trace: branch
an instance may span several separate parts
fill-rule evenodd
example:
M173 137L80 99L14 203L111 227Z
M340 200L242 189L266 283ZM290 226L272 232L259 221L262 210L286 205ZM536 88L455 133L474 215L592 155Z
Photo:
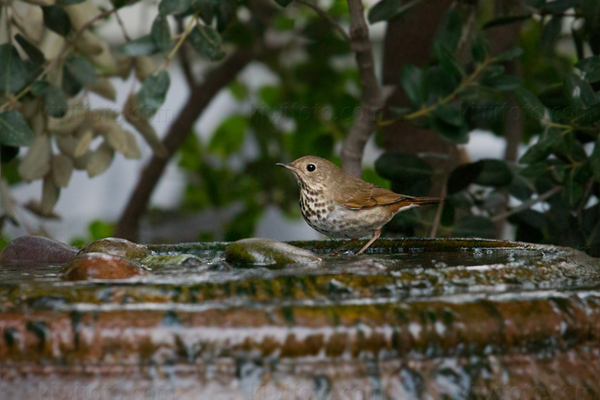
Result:
M362 175L362 158L366 142L377 127L377 116L384 104L384 98L375 74L375 68L372 47L369 37L369 30L365 18L362 0L347 0L350 14L350 28L351 48L353 49L361 78L362 94L359 114L355 119L342 148L341 154L343 170L358 177Z
M438 205L434 219L432 228L430 234L430 238L436 238L437 234L441 221L444 205L444 199ZM440 197L445 198L447 193L447 186L448 176L447 173L443 181L442 190Z
M507 218L515 214L525 210L536 204L544 201L556 194L560 192L563 188L558 186L541 195L536 198L523 203L517 207L514 208L508 211L494 216L490 219L493 223Z
M207 74L205 82L194 87L185 103L185 107L181 111L171 126L163 142L168 152L168 157L153 156L142 173L137 184L115 229L115 236L132 240L137 240L140 220L147 209L151 196L169 161L185 141L188 135L192 132L194 123L216 95L234 79L255 57L255 53L247 50L238 50L214 70Z
M328 14L323 10L316 5L312 4L305 0L296 0L296 2L310 8L316 12L320 17L324 19L333 26L336 30L342 37L345 40L349 42L352 41L350 37L337 21L336 21Z

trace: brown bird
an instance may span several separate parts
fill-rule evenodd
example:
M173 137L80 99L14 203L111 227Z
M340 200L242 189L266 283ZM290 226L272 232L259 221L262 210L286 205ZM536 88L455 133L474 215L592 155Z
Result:
M306 156L296 160L289 164L278 163L277 165L288 169L294 173L300 187L300 206L302 214L305 220L312 228L325 235L338 238L351 238L351 243L363 237L371 236L371 240L356 254L361 254L380 236L382 227L387 223L399 212L423 205L440 203L443 199L427 197L413 197L395 193L346 173L334 164L322 158L314 156Z

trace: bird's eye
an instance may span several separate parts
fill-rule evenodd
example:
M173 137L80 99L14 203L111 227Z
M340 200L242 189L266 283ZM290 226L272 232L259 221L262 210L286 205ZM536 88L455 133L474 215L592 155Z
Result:
M306 168L307 170L307 171L311 172L315 171L316 167L314 164L308 164Z

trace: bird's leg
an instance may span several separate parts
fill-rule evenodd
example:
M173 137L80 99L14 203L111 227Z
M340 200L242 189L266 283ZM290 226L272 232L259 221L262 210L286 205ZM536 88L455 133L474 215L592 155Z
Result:
M358 240L359 239L352 239L348 242L343 243L341 246L340 246L335 249L331 254L332 255L336 255L340 252L339 251L343 249L354 242Z
M380 229L376 229L373 236L369 241L357 254L358 255L362 254L374 241L378 239L381 233L381 231Z

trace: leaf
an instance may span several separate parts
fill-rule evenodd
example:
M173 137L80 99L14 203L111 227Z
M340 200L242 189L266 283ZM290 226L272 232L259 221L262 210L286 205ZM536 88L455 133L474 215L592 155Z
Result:
M438 117L443 121L448 124L459 127L465 123L464 116L461 105L458 103L449 103L447 104L443 104L437 107L434 111L434 115Z
M490 50L488 41L483 34L479 30L475 30L473 34L471 53L475 61L482 63L487 59Z
M68 6L82 3L86 1L87 0L57 0L56 3L57 5L64 6Z
M469 139L469 130L466 124L459 126L452 125L447 123L440 118L435 116L428 118L428 122L433 129L437 131L443 139L459 144L466 144Z
M217 18L217 29L220 33L225 30L234 16L236 11L236 0L219 0L216 4L215 10Z
M423 101L423 73L421 69L413 65L408 64L403 67L402 71L401 82L405 92L411 103L416 107L420 107Z
M368 17L369 22L372 24L383 21L390 21L388 20L401 16L423 0L414 0L404 3L400 0L382 0L376 4L369 10Z
M596 142L594 148L594 149L590 157L590 168L593 175L596 180L596 181L600 182L600 137Z
M588 81L593 83L600 80L600 56L595 55L595 56L588 57L581 60L575 64L575 67L582 71L584 74L584 78Z
M207 148L209 152L213 152L223 157L228 157L233 153L239 151L242 147L246 130L247 130L249 121L245 116L239 115L233 115L225 120L217 129L213 135Z
M549 2L539 9L540 14L561 14L569 9L579 5L579 0L558 0Z
M451 230L453 237L467 237L490 238L495 238L496 234L496 229L494 223L487 218L479 216L469 216L458 221Z
M275 1L278 5L282 7L286 7L290 4L291 4L293 0L275 0Z
M447 191L448 195L454 194L466 188L475 181L483 169L483 162L477 162L459 165L449 175L447 183Z
M0 95L14 93L19 91L27 84L27 70L23 62L20 58L17 49L10 44L7 43L0 45L0 72Z
M422 86L427 86L427 90L422 89L422 93L428 90L427 97L435 99L442 99L448 96L456 90L460 83L460 77L453 75L439 65L433 65L426 70L423 80Z
M434 51L439 62L442 67L452 75L458 77L462 77L463 73L461 66L459 65L454 56L444 45L439 42L434 42Z
M171 33L170 28L165 15L159 14L155 19L152 25L151 30L151 36L154 43L159 50L163 52L167 52L170 49L172 40L171 39Z
M18 33L15 37L16 40L32 62L37 65L41 65L45 63L45 58L43 53L34 45L28 41L25 37Z
M483 25L483 29L488 29L497 26L512 24L528 20L532 17L533 14L524 14L526 15L515 16L511 16L501 17L490 21Z
M600 3L596 0L580 0L580 10L585 22L585 30L589 37L588 42L594 54L596 55L600 54Z
M27 146L31 144L34 138L34 134L25 121L22 114L15 110L10 110L0 113L0 143L9 146Z
M479 83L484 87L500 92L511 91L516 89L520 87L521 83L516 77L509 75L499 75L489 78L485 78Z
M170 84L170 76L166 70L162 70L156 75L151 75L147 77L143 83L138 95L139 106L145 116L150 116L156 113L156 112L164 103Z
M527 178L537 178L547 173L551 168L544 162L540 162L531 164L522 170L520 173L521 176Z
M537 143L532 145L519 160L519 164L532 164L541 161L545 160L551 153L551 149L547 146L542 143Z
M452 54L456 49L461 38L463 25L461 17L457 7L451 7L443 16L439 24L434 37L434 42L440 45L448 52Z
M225 54L222 48L221 36L219 34L216 30L209 26L202 26L196 25L189 34L187 39L195 50L203 57L212 61L218 61L224 58Z
M523 52L522 48L518 47L514 47L502 53L494 58L496 62L504 62L512 60L519 57L523 54Z
M391 181L393 190L412 195L425 195L429 189L434 171L429 163L415 154L389 152L382 155L375 161L375 171L382 177Z
M564 83L565 93L572 108L576 115L580 115L582 113L588 108L594 105L597 101L595 93L593 89L589 83L582 79L577 75L573 73L569 73L565 79Z
M162 0L159 5L159 12L162 16L176 14L181 14L187 11L192 5L192 0Z
M77 80L82 86L86 86L94 84L96 80L96 72L94 67L92 63L85 57L69 53L65 58L64 64L73 78Z
M557 41L562 29L562 17L558 16L554 16L543 26L540 41L540 43L543 49L549 52L552 51Z
M600 120L600 103L597 103L580 114L574 118L571 122L574 124L580 124L587 125L592 124Z
M71 29L71 22L67 13L62 7L54 5L50 6L46 6L42 7L44 24L51 30L62 36L66 36L70 33Z
M516 99L525 112L535 119L540 120L544 117L545 111L544 107L540 100L532 93L526 89L522 88L518 88L515 92Z
M484 159L480 161L482 164L482 169L474 182L483 186L502 187L510 185L513 179L513 174L504 161L493 159Z
M157 53L159 50L151 35L146 35L137 39L127 42L120 46L119 45L118 51L126 55L132 56L134 57L151 55Z
M42 97L47 114L55 118L61 118L66 115L68 108L67 100L62 91L59 87L46 81L36 81L31 86L31 93L37 96Z

